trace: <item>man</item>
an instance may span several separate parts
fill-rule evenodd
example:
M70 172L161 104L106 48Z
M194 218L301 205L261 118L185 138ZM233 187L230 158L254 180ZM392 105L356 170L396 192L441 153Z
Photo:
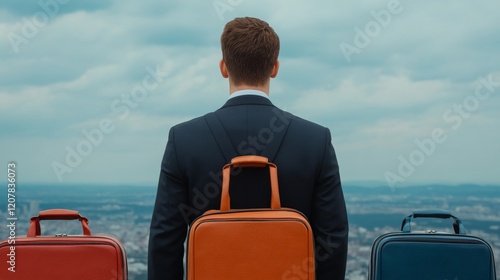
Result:
M260 155L273 140L277 134L286 132L272 161L277 165L282 207L294 208L306 215L312 226L315 239L317 279L344 279L347 251L348 222L337 161L331 141L330 131L326 128L284 112L273 105L269 99L270 78L275 78L279 69L279 37L265 21L247 17L234 19L225 26L221 39L223 57L219 65L222 76L229 79L230 98L227 102L215 112L233 147L240 155L255 154ZM183 267L184 245L188 225L208 209L219 209L220 199L221 169L227 161L204 117L199 117L171 128L162 164L154 210L151 224L149 245L148 274L150 280L183 279ZM231 179L231 208L269 207L270 195L268 177L259 170L247 169Z

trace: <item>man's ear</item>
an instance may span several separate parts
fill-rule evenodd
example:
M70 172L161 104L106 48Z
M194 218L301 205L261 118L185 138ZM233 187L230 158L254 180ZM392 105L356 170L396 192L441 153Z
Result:
M229 76L226 65L225 66L225 62L221 59L219 63L219 66L221 74L224 78L228 78Z
M270 76L271 78L275 78L277 75L279 70L280 64L279 60L277 60L274 65Z

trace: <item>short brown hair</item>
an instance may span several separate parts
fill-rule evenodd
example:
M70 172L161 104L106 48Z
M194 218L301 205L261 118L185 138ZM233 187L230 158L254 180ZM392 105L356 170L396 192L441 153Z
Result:
M243 84L256 86L265 84L269 78L274 65L278 58L280 46L279 37L268 23L257 18L246 17L242 18L237 18L227 23L221 37L221 44L223 59L233 82L236 86Z

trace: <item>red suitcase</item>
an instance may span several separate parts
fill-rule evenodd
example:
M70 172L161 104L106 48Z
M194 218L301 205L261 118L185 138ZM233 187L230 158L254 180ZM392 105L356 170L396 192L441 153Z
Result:
M0 280L30 280L34 279L41 280L126 280L128 272L125 249L117 238L109 235L92 235L88 226L88 220L76 211L61 209L40 211L38 216L31 218L30 227L26 236L6 240L0 243L0 257L1 261ZM41 235L40 220L75 220L77 219L82 223L83 235L63 235L49 236Z

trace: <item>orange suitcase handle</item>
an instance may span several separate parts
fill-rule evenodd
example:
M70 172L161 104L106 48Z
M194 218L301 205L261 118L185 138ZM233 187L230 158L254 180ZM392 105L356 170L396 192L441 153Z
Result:
M88 219L80 215L78 211L63 209L50 209L48 210L40 211L38 215L30 219L30 226L26 237L35 237L41 235L40 221L43 220L77 220L77 219L81 222L84 235L92 235L88 226Z
M220 209L221 211L225 211L230 210L230 200L229 191L230 175L231 167L265 167L269 166L270 173L271 187L271 209L277 209L281 208L279 192L278 184L277 167L274 163L268 162L268 158L260 156L250 155L248 156L239 156L232 159L230 164L226 164L223 168L223 172L222 189Z

